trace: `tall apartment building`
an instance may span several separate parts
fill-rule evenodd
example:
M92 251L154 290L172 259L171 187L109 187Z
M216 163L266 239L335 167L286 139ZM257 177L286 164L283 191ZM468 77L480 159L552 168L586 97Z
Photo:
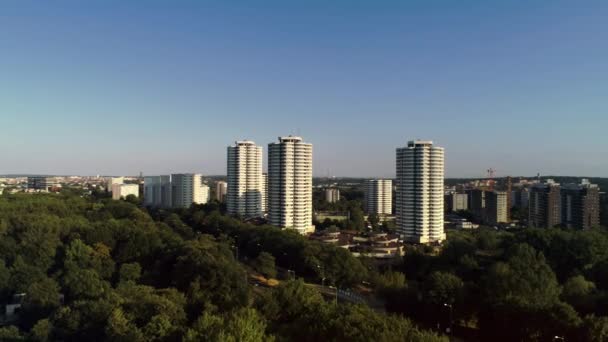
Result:
M270 224L281 227L294 229L303 234L314 232L314 227L312 223L312 144L304 143L301 137L289 136L279 138L279 142L268 144L268 220Z
M529 203L529 189L527 188L520 188L522 189L513 190L511 196L511 205L512 207L521 208L527 208Z
M120 200L121 198L125 198L130 195L134 195L135 197L139 197L139 185L137 184L113 184L112 187L112 199L115 200Z
M172 207L181 208L188 208L193 204L204 204L208 202L209 198L209 187L203 183L202 174L171 174L171 183Z
M268 208L268 174L266 173L262 173L262 211L267 214Z
M584 178L581 184L570 184L562 186L561 191L561 209L562 223L568 227L572 228L587 229L594 227L598 227L600 223L600 199L599 188L596 184L592 184Z
M471 189L466 191L468 198L468 210L479 220L483 219L485 213L486 203L486 192L481 189Z
M326 189L325 190L325 198L326 202L331 203L335 203L340 201L340 190L336 188L328 188Z
M451 212L464 211L468 210L468 204L469 200L468 199L469 197L467 193L458 193L452 192L445 195L445 208L446 212Z
M234 145L227 148L227 163L228 179L227 202L227 212L231 215L237 215L245 218L258 217L263 216L262 203L263 180L262 179L262 147L256 145L251 141L236 141Z
M27 186L29 190L44 191L49 191L56 187L60 186L59 185L55 177L37 176L28 176L27 179L28 186Z
M561 204L560 185L549 179L544 183L535 184L530 188L529 201L529 227L550 228L555 226L561 224Z
M382 216L384 215L392 215L392 179L371 179L365 181L365 207L368 214L374 213Z
M396 149L396 173L397 177L396 206L396 219L398 232L405 241L417 243L430 243L443 241L446 237L444 230L444 199L443 195L444 177L444 149L433 145L433 141L423 141L417 140L408 142L408 146Z
M172 192L171 175L162 175L160 176L148 176L144 177L144 205L149 207L160 208L170 208L173 206L172 201Z
M509 221L508 211L509 210L508 196L507 192L501 191L485 191L485 216L483 220L491 224L506 223Z
M220 202L224 202L226 200L227 192L227 183L223 181L217 181L216 184L216 190L215 192L216 200Z
M111 177L107 178L107 183L106 188L108 192L112 192L114 183L115 184L123 184L124 182L124 177Z

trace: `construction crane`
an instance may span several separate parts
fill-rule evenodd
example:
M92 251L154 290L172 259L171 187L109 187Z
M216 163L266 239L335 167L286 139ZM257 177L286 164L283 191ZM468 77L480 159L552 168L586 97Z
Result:
M492 168L489 168L487 171L487 175L488 183L487 181L489 191L493 191L494 189L495 182L494 178L495 176L496 170Z

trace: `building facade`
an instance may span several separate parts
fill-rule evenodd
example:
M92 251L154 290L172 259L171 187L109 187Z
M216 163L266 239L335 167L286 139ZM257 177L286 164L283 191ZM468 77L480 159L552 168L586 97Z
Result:
M371 179L365 181L365 206L367 214L377 214L381 216L392 215L392 209L393 185L391 179Z
M262 211L267 214L268 208L268 174L266 173L262 173Z
M224 202L226 200L227 192L227 182L221 181L217 181L216 184L216 189L215 194L216 200L220 202Z
M144 205L149 207L158 208L170 208L173 206L172 199L172 190L171 175L162 175L160 176L148 176L144 177Z
M115 184L123 184L124 182L124 177L111 177L107 178L107 184L106 188L108 192L112 192L114 183Z
M227 200L227 211L229 215L237 215L245 218L258 217L263 216L263 210L262 205L263 197L262 160L262 147L256 145L251 141L236 141L234 145L227 148L227 165L228 177Z
M208 202L209 198L209 187L203 183L202 174L171 174L171 185L172 207L179 208L188 208L193 204L204 204Z
M489 224L493 224L506 223L509 221L508 212L509 209L508 196L507 192L501 191L486 191L485 194L485 204L486 204L484 221L488 222Z
M561 205L560 184L556 183L549 179L544 183L535 184L530 188L529 199L529 226L541 228L551 228L560 224L561 224Z
M444 241L446 237L444 230L444 195L443 191L444 181L444 149L433 145L433 141L423 141L417 140L408 142L408 146L396 149L396 174L397 178L396 199L396 220L398 232L404 241L416 243L432 243Z
M451 212L464 211L468 210L468 194L464 193L457 193L453 192L445 195L445 208L446 212Z
M600 226L600 197L599 188L596 184L592 184L584 178L581 184L572 184L564 185L561 189L561 206L562 224L570 228L587 229Z
M137 184L116 184L116 183L112 185L112 199L115 200L120 200L121 198L125 198L130 195L134 195L135 197L139 197L139 185Z
M326 189L325 190L325 198L326 202L331 203L335 203L340 201L340 190L335 188L328 188Z
M49 191L59 186L59 185L55 177L37 176L28 176L27 178L28 190L41 191Z
M294 229L303 234L314 232L314 227L312 223L312 144L304 143L301 137L289 136L279 138L279 142L268 144L268 220L270 224L280 227Z

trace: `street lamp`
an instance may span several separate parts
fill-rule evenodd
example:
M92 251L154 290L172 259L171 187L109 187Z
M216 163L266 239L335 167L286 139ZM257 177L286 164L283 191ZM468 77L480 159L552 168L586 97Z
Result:
M565 341L565 338L562 336L557 336L557 335L553 337L553 341Z
M288 270L288 275L291 276L292 274L294 281L296 278L296 274L294 270L292 270L288 269L287 272Z
M324 282L326 278L325 279L324 274L322 266L318 265L317 264L317 268L320 269L321 273L322 286L324 287Z
M443 305L444 307L448 307L450 311L449 312L449 324L447 328L446 329L446 333L451 333L452 320L453 320L452 316L453 312L453 308L451 304L445 303Z

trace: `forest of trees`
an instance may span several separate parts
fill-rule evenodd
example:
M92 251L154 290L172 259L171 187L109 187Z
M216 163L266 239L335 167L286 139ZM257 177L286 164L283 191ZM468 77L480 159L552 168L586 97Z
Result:
M315 280L321 269L332 284L347 287L368 278L368 269L362 261L351 256L347 251L310 242L299 235L270 227L255 227L221 215L217 205L200 206L176 212L148 211L128 201L81 197L73 194L4 194L0 199L0 303L9 303L14 294L25 294L17 320L4 323L0 330L0 341L272 341L403 341L440 341L446 338L419 328L401 315L380 313L365 306L344 304L326 300L313 288L306 285L303 279ZM296 270L297 280L283 281L275 288L254 289L247 281L247 268L249 264L269 276L282 267Z
M527 229L509 232L482 229L472 232L448 231L448 240L441 249L408 246L404 258L387 265L379 265L372 260L354 257L346 250L312 241L295 233L268 226L256 226L225 216L217 203L176 211L148 210L137 205L137 201L116 201L95 197L83 198L73 194L4 194L0 199L0 301L7 304L15 294L25 293L19 319L0 327L0 340L65 341L100 340L123 341L371 341L446 341L445 330L467 340L522 341L551 341L557 336L567 341L608 341L608 234L607 230ZM384 302L388 313L379 312L364 305L336 304L308 284L322 282L345 289L368 284L376 298ZM247 282L247 272L252 269L268 277L287 278L281 274L288 270L296 276L274 288L256 288Z

